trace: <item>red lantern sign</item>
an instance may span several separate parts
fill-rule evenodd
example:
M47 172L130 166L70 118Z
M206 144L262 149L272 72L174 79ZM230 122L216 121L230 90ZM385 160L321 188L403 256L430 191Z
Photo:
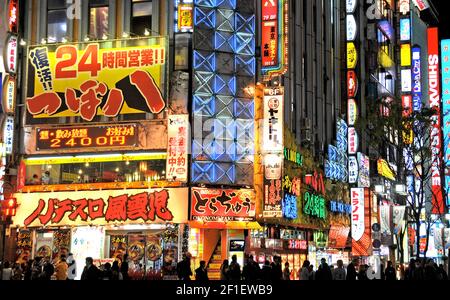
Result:
M349 70L347 73L347 80L348 96L349 98L353 98L356 96L358 88L358 80L356 74L356 72L352 70Z

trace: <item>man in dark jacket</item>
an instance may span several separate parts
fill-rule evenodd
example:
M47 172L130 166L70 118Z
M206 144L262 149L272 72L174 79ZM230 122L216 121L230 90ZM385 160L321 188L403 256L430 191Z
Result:
M180 280L189 281L191 280L190 276L192 276L191 263L190 264L191 257L190 253L186 253L182 261L177 264L177 273Z
M282 280L282 272L281 257L277 256L274 256L273 261L271 265L271 277L272 281L277 281Z
M229 272L230 280L235 281L241 280L241 272L240 265L237 261L237 257L238 256L234 255L232 257L232 262L230 263Z
M93 260L92 257L87 257L86 260L86 266L85 266L81 276L81 280L99 280L100 278L100 270L93 264Z
M326 262L326 259L324 258L321 259L321 263L319 266L318 270L316 271L315 280L332 280L332 274L331 270L329 266Z
M255 262L252 255L250 255L247 260L247 262L243 269L242 275L244 280L252 281L256 280L260 278L260 274L261 270L258 264L258 263Z
M356 280L357 275L356 268L357 261L355 258L347 267L347 271L346 280Z
M195 271L196 275L196 280L199 281L208 281L209 279L207 274L206 263L205 261L201 261L200 264L199 269L198 267Z
M397 279L396 276L396 272L391 261L388 261L388 263L387 267L385 271L385 277L387 281L395 281Z

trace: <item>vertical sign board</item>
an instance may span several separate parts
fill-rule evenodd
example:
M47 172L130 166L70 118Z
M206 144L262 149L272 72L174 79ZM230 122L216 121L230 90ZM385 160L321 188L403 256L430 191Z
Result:
M422 101L421 96L422 98L421 71L421 48L417 46L412 48L412 85L413 83L412 92L413 109L416 113L422 109Z
M441 180L440 167L442 158L441 145L442 138L441 125L441 120L440 86L439 53L438 28L427 28L428 42L428 67L429 99L429 104L430 108L434 108L436 112L432 118L433 124L431 132L432 162L431 170L432 174L432 214L444 214L444 208L443 197L441 187Z
M264 153L265 177L264 182L264 199L263 216L270 218L282 218L282 198L283 194L282 185L282 154L284 149L283 138L283 117L284 91L284 87L269 87L264 89L264 106L263 104L264 113L262 139L262 150Z
M289 46L288 42L289 28L289 0L261 0L261 16L262 58L262 73L271 77L284 74L287 70L288 54Z
M182 182L187 182L188 170L188 161L189 119L189 115L170 115L168 118L168 149L166 171L166 179Z
M264 89L264 107L263 134L263 148L262 146L264 152L278 152L282 153L284 149L283 140L283 135L284 91L284 87L270 87Z
M262 11L262 67L273 67L277 66L279 62L278 59L279 35L278 32L278 0L262 0Z
M370 212L369 189L361 188L351 188L351 196L352 210L351 219L352 225L351 229L352 243L352 256L368 256L370 255L369 251L371 242L370 223Z
M450 40L441 40L441 53L442 75L442 93L443 129L443 140L444 144L443 151L443 155L445 170L445 185L447 198L446 201L446 205L450 207Z

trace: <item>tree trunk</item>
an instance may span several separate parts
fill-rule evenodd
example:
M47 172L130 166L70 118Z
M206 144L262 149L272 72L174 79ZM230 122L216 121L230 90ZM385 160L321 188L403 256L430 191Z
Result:
M416 219L416 258L419 259L420 259L420 217Z

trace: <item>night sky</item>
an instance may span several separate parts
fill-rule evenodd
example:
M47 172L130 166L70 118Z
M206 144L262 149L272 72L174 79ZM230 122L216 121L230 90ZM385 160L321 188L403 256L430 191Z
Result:
M450 1L448 0L429 0L436 9L438 15L439 21L440 39L446 39L450 38Z

